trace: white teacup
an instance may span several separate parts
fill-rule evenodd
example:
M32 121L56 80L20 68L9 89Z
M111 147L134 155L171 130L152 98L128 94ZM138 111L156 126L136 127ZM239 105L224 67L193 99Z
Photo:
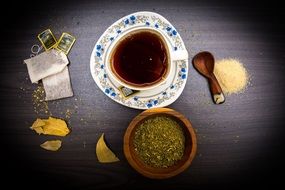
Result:
M165 83L169 78L171 72L174 67L175 61L180 60L188 59L188 54L187 50L174 50L170 43L170 37L165 34L159 30L153 28L141 26L143 27L133 28L125 32L116 38L111 45L109 50L106 55L106 69L109 76L118 83L123 86L131 89L140 91L153 89ZM162 76L158 80L141 84L134 83L129 81L116 71L113 64L114 62L114 55L118 49L118 46L127 38L133 35L140 33L141 32L148 32L153 34L159 38L163 45L166 52L166 59L167 61L165 70Z

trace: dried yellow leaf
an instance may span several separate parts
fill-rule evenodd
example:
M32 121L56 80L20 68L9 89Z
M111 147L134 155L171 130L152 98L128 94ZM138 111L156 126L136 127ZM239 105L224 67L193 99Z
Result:
M34 130L39 134L45 133L44 132L42 127L45 125L45 122L38 118L33 124L30 128L33 130Z
M47 150L53 151L57 151L61 146L62 142L59 140L50 140L52 141L47 141L40 145L41 147Z
M43 134L51 135L62 136L66 136L70 131L67 127L67 125L65 121L60 119L52 118L54 117L49 117L48 119L44 119L45 125L43 127Z
M99 162L104 163L110 163L120 161L116 156L107 146L104 140L104 132L99 139L96 146L96 154L99 161Z
M38 134L42 134L60 136L66 136L70 131L67 126L66 122L64 120L53 118L54 117L50 117L47 119L37 119L33 124L31 128L31 129L35 130Z

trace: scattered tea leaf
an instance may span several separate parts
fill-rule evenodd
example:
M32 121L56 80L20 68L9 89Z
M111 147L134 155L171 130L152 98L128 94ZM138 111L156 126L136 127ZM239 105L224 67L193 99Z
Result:
M50 140L52 141L47 141L40 145L42 148L50 151L57 151L61 146L62 142L59 140Z
M96 154L99 161L99 162L104 163L110 163L120 161L116 156L107 146L104 140L104 132L99 139L96 146Z

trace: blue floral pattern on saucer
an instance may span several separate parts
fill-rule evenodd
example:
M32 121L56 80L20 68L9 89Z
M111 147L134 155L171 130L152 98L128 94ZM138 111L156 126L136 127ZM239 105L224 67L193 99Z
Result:
M181 94L185 86L188 74L188 59L176 61L175 62L176 67L172 74L172 78L163 85L158 88L160 89L152 90L147 90L143 92L138 92L134 96L125 98L119 89L120 85L113 81L108 75L106 71L105 60L106 53L109 47L118 36L123 34L127 30L138 27L150 27L163 32L168 38L172 47L173 51L182 50L186 49L184 44L177 30L163 17L157 13L149 12L137 12L124 17L120 19L113 24L105 31L96 44L91 55L90 62L90 67L92 76L95 82L102 91L110 98L119 103L128 107L139 109L147 109L157 107L162 107L167 106L175 101Z

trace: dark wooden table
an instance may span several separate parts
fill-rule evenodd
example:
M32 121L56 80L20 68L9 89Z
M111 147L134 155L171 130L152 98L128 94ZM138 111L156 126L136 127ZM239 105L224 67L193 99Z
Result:
M0 80L1 134L1 171L6 176L1 180L29 178L21 185L29 187L70 187L80 189L112 188L121 189L132 188L153 189L162 187L174 189L183 188L196 189L208 187L219 188L225 187L229 188L252 185L264 186L281 184L281 177L278 173L284 169L282 151L284 151L284 80L285 63L284 34L284 8L277 5L273 8L265 4L234 3L228 4L201 1L194 3L189 2L163 1L154 2L150 1L103 1L54 2L50 1L43 3L26 3L27 8L16 11L19 16L7 20L3 13L4 26L1 44ZM141 112L118 104L107 97L96 85L91 76L89 66L91 52L97 40L107 27L123 16L142 10L157 12L167 18L178 30L190 54L189 61L189 75L186 86L181 96L170 107L186 115L191 121L197 133L198 143L198 152L190 168L180 175L167 180L150 180L141 176L130 167L124 157L122 145L124 132L132 118ZM33 44L40 44L36 38L37 34L47 28L51 28L57 38L64 32L69 32L78 38L68 57L70 61L70 74L75 97L49 103L49 109L53 115L67 120L72 130L71 134L62 139L63 145L59 152L49 152L40 148L39 144L54 137L34 134L29 128L35 119L49 117L44 113L36 113L33 108L32 93L37 86L29 81L26 67L22 61L30 56L30 49ZM207 81L194 70L191 61L194 55L202 50L212 51L216 59L234 57L243 62L251 77L251 84L243 94L226 96L226 103L219 105L213 105L209 91ZM105 133L107 143L120 159L120 162L111 164L99 164L95 154L96 143L101 133ZM69 120L65 118L67 109L71 112ZM38 179L43 184L40 186L34 185ZM9 183L10 187L16 183Z

